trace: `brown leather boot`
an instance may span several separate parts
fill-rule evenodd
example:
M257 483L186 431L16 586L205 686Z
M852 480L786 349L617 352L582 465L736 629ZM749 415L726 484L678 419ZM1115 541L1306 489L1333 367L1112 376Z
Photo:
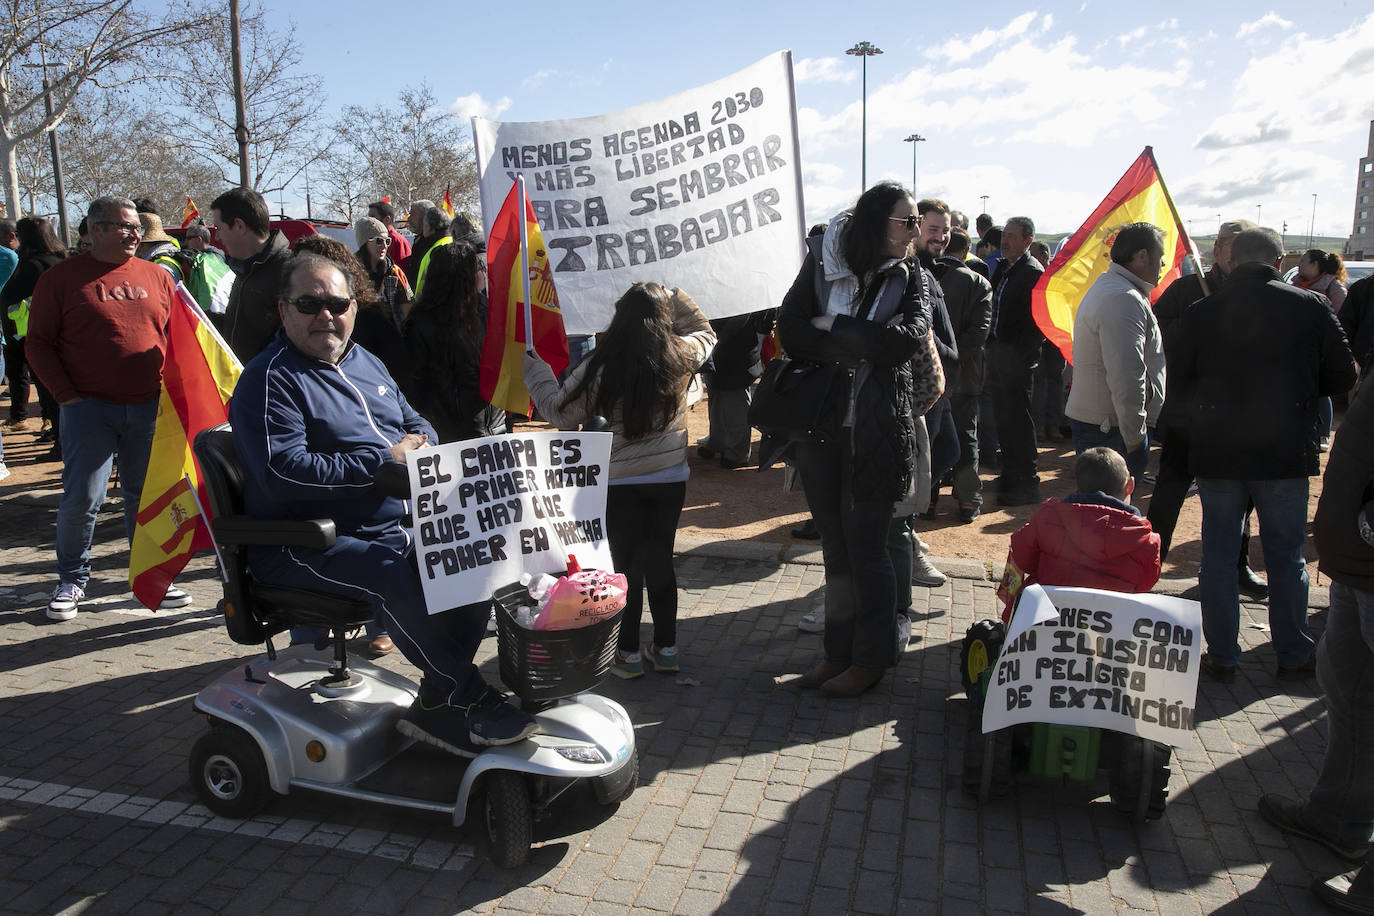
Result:
M885 674L886 668L866 668L850 666L841 673L820 684L821 693L825 696L833 698L852 698L857 697L878 683Z
M845 665L827 660L823 660L817 664L809 671L793 682L796 686L806 689L815 689L847 669Z

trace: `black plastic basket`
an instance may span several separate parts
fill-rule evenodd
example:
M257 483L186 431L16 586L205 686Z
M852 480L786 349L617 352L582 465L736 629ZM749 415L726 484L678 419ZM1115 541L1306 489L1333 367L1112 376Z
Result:
M526 586L516 583L497 589L492 598L496 608L499 666L502 681L523 701L547 700L573 696L593 688L604 679L613 661L617 637L623 609L605 620L587 626L561 630L533 630L520 626L514 618L516 608L531 603Z

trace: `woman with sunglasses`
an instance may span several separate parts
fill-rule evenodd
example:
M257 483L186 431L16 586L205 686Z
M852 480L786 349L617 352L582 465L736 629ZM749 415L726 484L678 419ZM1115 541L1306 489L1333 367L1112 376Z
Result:
M610 324L589 356L576 366L560 385L547 363L528 352L523 359L524 380L540 416L562 428L574 428L593 416L605 417L613 434L606 513L607 535L615 568L627 576L629 589L612 672L622 678L640 677L646 665L665 674L679 670L676 627L677 589L672 552L689 473L687 460L686 395L690 380L711 353L717 338L704 315L687 294L652 283L635 283L616 303ZM640 624L646 588L653 625L653 639L640 649Z
M886 542L895 504L910 495L916 454L912 359L927 342L932 314L926 281L911 252L920 226L915 203L902 186L886 181L867 190L852 209L832 219L824 234L807 239L808 252L798 277L782 302L778 325L782 346L792 359L841 367L822 407L822 422L816 436L786 444L787 457L800 473L808 504L820 533L826 579L824 658L796 682L832 697L855 697L874 686L897 661L896 582Z
M356 256L366 270L377 299L391 317L398 331L402 326L412 298L410 287L402 269L392 261L387 252L390 240L386 227L380 220L372 217L364 217L357 220L354 227L355 236L358 246Z

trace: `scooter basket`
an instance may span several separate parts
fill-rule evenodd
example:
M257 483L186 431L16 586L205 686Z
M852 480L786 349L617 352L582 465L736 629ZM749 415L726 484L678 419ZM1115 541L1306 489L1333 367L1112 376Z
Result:
M531 602L526 587L517 583L497 589L493 596L496 612L500 679L523 701L547 700L573 696L593 688L603 680L612 663L623 609L605 620L583 627L558 630L531 630L519 625L513 616L517 608Z

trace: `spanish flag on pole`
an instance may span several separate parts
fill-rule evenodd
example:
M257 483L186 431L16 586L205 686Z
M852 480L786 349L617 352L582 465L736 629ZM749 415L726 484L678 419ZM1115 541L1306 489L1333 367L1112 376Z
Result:
M451 220L454 216L455 212L451 200L451 186L446 186L445 193L441 205L442 209Z
M192 221L200 216L200 212L189 195L187 195L183 215L182 223L180 228L184 229L188 227Z
M227 405L242 367L197 306L185 287L178 283L170 319L156 427L130 553L130 585L137 599L150 610L159 607L170 585L196 551L213 546L208 526L205 493L190 443L199 431L227 420Z
M547 252L537 220L520 179L512 188L492 224L487 246L489 315L480 368L480 395L497 408L529 416L532 408L521 370L522 353L526 350L527 326L533 326L534 351L558 374L569 365L569 351Z
M1181 274L1184 257L1192 252L1192 244L1178 216L1150 147L1146 147L1104 200L1051 261L1032 292L1032 314L1042 333L1072 362L1072 336L1075 312L1085 293L1110 264L1110 250L1118 229L1133 222L1149 222L1163 230L1165 269L1150 298L1152 303Z

